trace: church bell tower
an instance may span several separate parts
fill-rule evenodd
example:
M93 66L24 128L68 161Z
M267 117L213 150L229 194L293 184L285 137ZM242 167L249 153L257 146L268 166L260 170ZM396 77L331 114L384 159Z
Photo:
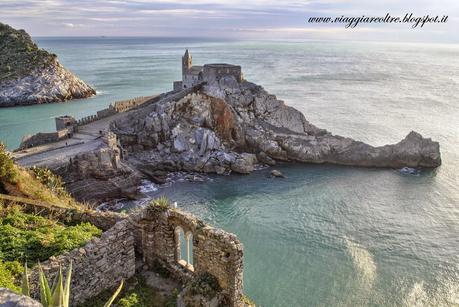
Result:
M188 49L186 49L185 53L182 57L182 76L185 76L191 68L192 66L192 58L190 54L189 53Z

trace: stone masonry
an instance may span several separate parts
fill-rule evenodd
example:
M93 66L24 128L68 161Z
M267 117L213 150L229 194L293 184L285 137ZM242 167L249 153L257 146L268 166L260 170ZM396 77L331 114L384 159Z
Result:
M104 232L100 238L95 238L83 247L57 257L52 257L41 265L45 274L50 280L57 274L60 264L63 268L65 274L70 261L72 262L71 301L72 305L76 305L85 301L93 297L106 289L113 288L120 284L121 280L131 278L135 273L135 260L134 239L132 231L127 220L118 223L108 231ZM38 276L38 271L34 270L30 278L33 287L31 292L34 298L39 299Z
M138 216L139 227L141 231L143 260L149 265L153 265L158 260L162 263L180 280L186 282L205 273L209 273L216 278L229 306L242 306L241 300L243 295L243 246L235 236L220 229L216 229L207 225L192 215L175 209L167 209L151 206ZM192 250L192 265L180 259L180 244L179 231L183 231L186 238L191 238Z
M53 280L61 266L65 274L70 262L72 262L71 302L73 306L88 300L105 290L117 287L121 281L132 277L135 273L136 261L141 261L153 268L159 263L170 272L171 276L185 285L206 274L212 275L218 281L219 297L224 306L237 307L245 306L242 300L243 294L243 246L235 236L220 229L213 228L190 214L167 206L151 205L135 211L129 215L112 212L98 212L91 210L71 210L28 203L24 205L27 210L39 210L40 214L53 214L74 222L89 222L105 231L100 238L95 238L84 246L56 257L52 257L41 265L49 280ZM38 278L38 268L36 267L30 275L32 297L39 299ZM184 234L190 246L187 262L181 254L180 231Z

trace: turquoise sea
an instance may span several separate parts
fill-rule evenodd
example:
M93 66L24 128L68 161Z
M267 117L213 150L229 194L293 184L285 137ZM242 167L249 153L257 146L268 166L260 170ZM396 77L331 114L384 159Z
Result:
M116 38L37 38L39 45L57 54L64 65L97 89L99 95L93 98L57 104L0 109L0 138L11 148L16 148L22 135L54 129L53 117L69 113L77 118L92 114L116 100L171 90L172 81L180 78L180 60L185 48L189 48L197 65L207 62L227 62L242 65L246 79L263 85L267 90L303 112L309 121L334 133L355 138L376 145L398 142L412 129L440 142L443 162L441 168L416 175L405 175L396 170L313 165L282 164L278 167L288 178L276 180L268 178L269 168L246 176L210 176L211 180L201 183L179 183L155 193L168 195L183 207L214 225L236 233L245 246L245 262L244 281L246 293L262 306L459 306L459 46L354 42L290 41L213 41L198 39Z

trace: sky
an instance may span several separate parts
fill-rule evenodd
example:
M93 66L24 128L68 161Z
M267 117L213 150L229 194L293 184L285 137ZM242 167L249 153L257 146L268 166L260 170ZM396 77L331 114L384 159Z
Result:
M448 43L459 43L459 0L407 0L403 1L385 0L249 0L216 1L206 0L189 1L167 0L157 1L151 0L0 0L0 21L25 30L33 36L148 36L171 37L199 37L241 39L324 39L390 41ZM412 24L363 24L351 29L346 29L344 24L309 24L308 19L315 16L332 17L384 16L388 13L394 16L404 16L407 12L420 17L428 14L432 16L448 15L447 23L440 24L427 24L422 28L411 28Z

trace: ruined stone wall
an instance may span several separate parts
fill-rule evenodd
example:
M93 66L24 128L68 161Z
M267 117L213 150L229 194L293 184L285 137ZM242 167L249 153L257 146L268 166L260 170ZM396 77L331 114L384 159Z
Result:
M190 214L174 209L167 209L156 206L151 206L142 212L142 216L138 220L138 227L141 231L142 241L142 253L145 262L150 265L155 265L156 260L162 262L179 280L188 281L205 273L209 273L217 279L229 306L241 306L241 300L243 293L243 248L236 236L219 229L212 228ZM179 233L183 231L184 236L192 241L192 264L181 259Z
M43 216L52 216L61 220L71 222L72 224L76 223L87 222L104 231L106 231L113 227L117 222L127 219L127 215L114 212L111 211L101 212L89 209L85 210L79 209L72 209L44 203L43 202L27 198L9 195L0 194L0 199L4 202L13 204L17 203L21 204L22 209L28 212Z
M68 137L69 133L72 133L72 129L64 129L59 131L47 133L38 133L33 135L27 136L24 137L19 147L20 150L42 145L50 143L59 141Z
M104 290L116 287L120 284L121 280L131 278L135 273L135 259L134 240L131 225L127 220L119 222L110 229L102 234L100 238L95 238L83 247L75 249L68 253L56 257L52 257L47 261L41 264L44 272L49 280L53 280L54 276L58 273L59 265L63 267L65 273L71 260L73 269L71 285L71 297L72 307L97 295ZM31 273L32 297L39 299L38 274L38 270L36 269Z
M56 275L61 264L65 272L71 260L73 266L72 291L72 303L77 304L95 296L105 289L116 287L122 279L127 279L135 274L136 251L146 264L153 268L162 265L178 280L185 284L207 274L212 275L218 282L220 293L225 299L225 306L245 306L242 302L243 290L243 247L235 235L209 226L189 213L165 206L150 205L129 215L112 212L99 212L92 210L80 210L57 207L18 197L4 196L7 201L22 203L27 211L35 210L37 214L50 215L73 223L88 222L105 231L100 238L93 239L85 246L56 257L52 257L41 265L50 281ZM180 251L180 230L192 246L187 260ZM36 267L31 274L32 293L34 297L38 297L38 272Z

